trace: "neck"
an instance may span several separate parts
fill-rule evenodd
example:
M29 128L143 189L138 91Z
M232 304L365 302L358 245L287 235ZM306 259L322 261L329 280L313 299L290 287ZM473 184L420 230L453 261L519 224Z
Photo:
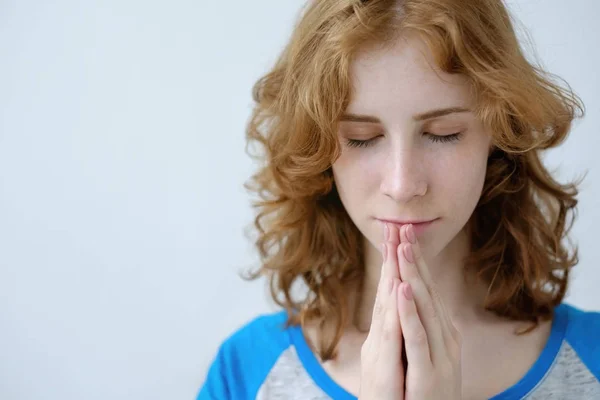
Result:
M472 321L480 320L490 314L483 309L483 302L487 292L487 286L473 278L467 280L464 272L464 260L470 250L470 244L468 234L463 230L440 252L434 256L423 255L432 277L437 287L451 318L458 328L469 325ZM364 238L363 243L365 254L365 275L362 288L352 303L356 305L355 321L359 330L368 331L370 323L381 270L382 260L381 253Z

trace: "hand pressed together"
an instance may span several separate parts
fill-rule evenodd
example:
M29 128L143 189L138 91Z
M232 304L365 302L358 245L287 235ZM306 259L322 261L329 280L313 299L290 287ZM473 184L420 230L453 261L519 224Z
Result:
M361 385L359 399L364 400L438 400L459 400L461 396L461 334L452 323L422 255L420 247L412 225L403 225L399 231L393 224L385 224L385 242L382 246L383 262L369 333L362 347L361 356ZM402 364L403 338L408 364L407 371Z

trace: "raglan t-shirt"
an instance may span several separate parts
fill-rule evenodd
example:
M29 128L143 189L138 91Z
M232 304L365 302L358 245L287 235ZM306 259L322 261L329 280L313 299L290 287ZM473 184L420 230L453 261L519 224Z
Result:
M197 400L246 399L269 400L281 399L292 400L318 400L333 399L348 400L357 398L339 385L327 374L306 342L300 326L292 326L285 329L286 311L262 315L252 320L224 341L220 347L198 395ZM600 312L584 311L565 302L556 307L549 338L538 359L519 382L491 398L493 400L526 399L600 400Z

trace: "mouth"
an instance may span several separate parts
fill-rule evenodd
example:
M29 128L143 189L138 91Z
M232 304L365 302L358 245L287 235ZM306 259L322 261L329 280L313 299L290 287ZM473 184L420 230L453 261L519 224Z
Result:
M410 220L388 219L384 219L376 218L382 225L388 223L386 224L391 224L396 226L399 230L403 225L407 225L412 224L416 235L422 234L431 228L431 226L435 224L440 218L436 218L427 220L423 219L419 220Z

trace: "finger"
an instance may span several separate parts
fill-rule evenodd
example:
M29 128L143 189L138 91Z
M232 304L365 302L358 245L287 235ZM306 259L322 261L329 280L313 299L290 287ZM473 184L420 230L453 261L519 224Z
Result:
M430 292L435 289L435 283L431 275L430 271L425 262L422 256L421 248L417 237L414 231L414 226L411 224L403 226L401 236L404 241L413 244L413 252L416 264L420 274L427 287ZM434 301L441 307L443 307L442 302L439 302L440 299L434 297Z
M431 361L435 364L440 357L447 357L448 353L446 342L443 333L442 320L427 287L421 277L419 271L414 263L414 256L412 250L413 245L410 243L404 243L399 246L400 271L404 281L409 283L414 295L414 303L420 319L421 323L425 329L432 358Z
M430 348L427 333L420 319L414 299L415 299L411 284L407 282L402 282L397 292L400 325L402 326L402 334L404 337L409 368L415 368L426 375L432 370L433 366L430 355Z
M444 339L446 344L449 344L454 337L455 328L451 321L450 316L436 288L436 286L429 269L423 257L420 245L417 237L414 231L414 226L412 224L404 226L400 234L402 240L413 244L412 248L416 266L432 298L438 314L441 318Z
M402 336L400 325L397 297L400 282L396 277L393 281L391 293L386 302L386 309L384 321L379 342L378 357L377 363L381 369L378 374L392 373L395 380L400 376L401 360L401 348Z
M400 279L399 267L396 249L400 242L400 235L398 227L394 224L385 224L388 228L389 232L387 240L388 245L390 250L387 267L385 271L390 277Z
M375 300L372 313L371 322L367 342L370 343L369 347L377 342L381 336L381 332L384 319L386 301L389 297L392 291L393 281L385 272L386 268L386 263L390 256L390 250L386 243L382 243L381 248L383 261Z
M442 331L446 345L449 346L451 342L457 340L458 331L452 322L450 315L445 305L440 296L435 283L432 277L429 269L422 255L420 244L414 230L414 226L409 225L400 233L404 240L413 244L412 248L416 266L432 298L438 314L442 323Z
M375 304L378 309L379 315L381 316L385 305L385 301L391 292L394 278L399 279L399 271L397 254L396 250L399 239L399 233L396 227L391 224L386 223L384 226L384 242L381 249L383 261L380 276L379 285L376 297ZM378 290L383 285L383 290ZM383 297L379 296L383 293Z
M376 298L374 304L367 344L369 348L373 345L377 346L376 344L381 335L386 300L391 294L394 278L399 279L399 269L396 249L399 241L399 233L397 227L392 224L384 223L383 228L384 243L381 246L382 259L383 259L377 291Z

